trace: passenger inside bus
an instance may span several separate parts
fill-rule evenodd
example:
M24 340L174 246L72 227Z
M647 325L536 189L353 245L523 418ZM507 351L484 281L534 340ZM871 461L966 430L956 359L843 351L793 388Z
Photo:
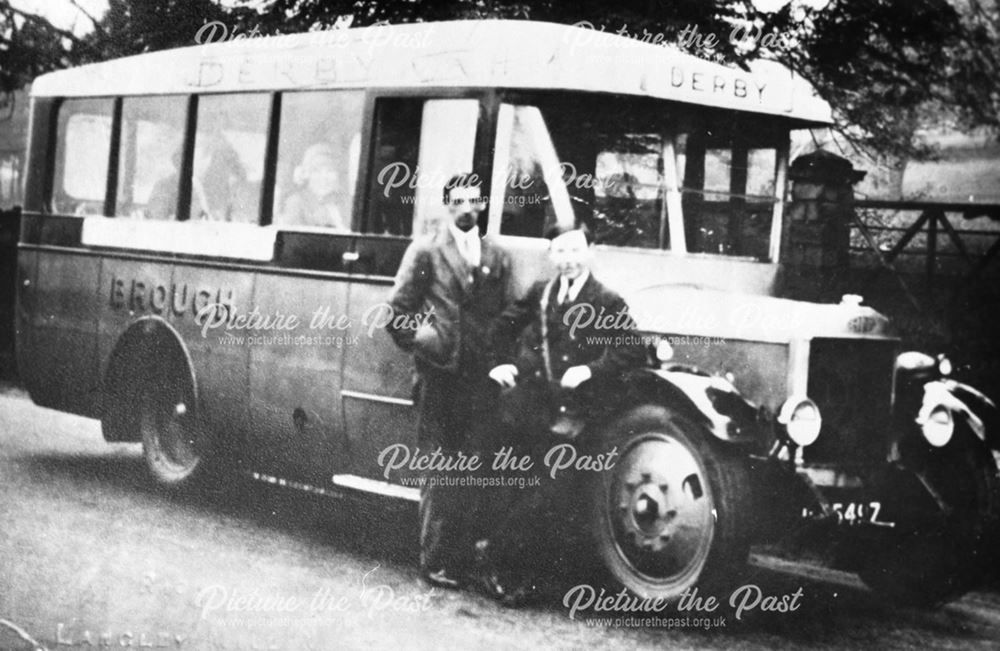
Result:
M213 136L211 147L196 147L194 162L190 218L219 221L236 221L252 223L257 221L257 204L259 191L256 184L250 182L237 153L222 136ZM154 184L144 215L150 219L172 219L176 211L181 151L177 150L172 156L173 170Z
M246 171L235 149L221 134L206 134L207 144L197 143L195 150L194 171L192 182L192 200L190 218L218 221L256 222L259 190L255 184L250 182Z
M170 158L173 166L173 171L157 180L154 184L144 211L138 214L148 219L170 220L175 217L177 202L178 182L179 176L178 171L181 164L181 152L179 147Z
M293 183L301 188L286 199L275 219L275 223L301 226L324 227L339 231L348 231L347 221L341 208L342 199L341 184L337 170L335 153L332 147L325 143L317 143L306 149L301 162L293 171Z

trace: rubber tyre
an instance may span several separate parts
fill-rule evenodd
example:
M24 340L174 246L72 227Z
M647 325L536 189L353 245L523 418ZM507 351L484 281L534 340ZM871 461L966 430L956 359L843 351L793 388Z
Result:
M139 428L145 461L154 480L163 487L178 489L202 485L209 474L209 461L214 448L212 440L198 415L192 390L178 382L146 382L139 392L139 410L136 421Z
M749 550L747 525L751 504L747 469L742 457L714 439L710 432L669 409L653 405L635 407L608 426L602 444L609 450L617 445L619 455L614 467L598 476L592 484L591 527L598 556L611 581L640 597L675 602L687 590L698 585L703 594L721 595L745 569Z
M965 426L956 429L955 440L922 463L925 479L952 509L941 526L898 534L880 547L883 553L868 555L859 572L861 579L877 593L897 603L922 607L934 607L958 597L981 584L996 561L995 545L1000 519L1000 472L991 454Z

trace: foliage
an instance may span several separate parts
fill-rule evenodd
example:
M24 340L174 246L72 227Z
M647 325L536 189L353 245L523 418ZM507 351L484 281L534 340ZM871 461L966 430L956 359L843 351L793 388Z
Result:
M364 25L466 18L532 19L573 24L584 20L598 29L677 44L697 55L737 64L759 57L779 60L812 82L820 94L834 107L843 133L865 149L893 156L928 155L917 136L927 126L967 127L1000 125L1000 15L996 0L833 0L792 0L776 11L760 12L751 0L624 0L614 3L596 0L568 3L549 0L234 0L221 7L218 0L109 0L110 8L86 37L79 38L38 17L24 14L0 0L0 92L19 88L41 72L86 62L195 43L194 35L206 21L221 20L234 31L264 35L330 28L338 24ZM715 35L712 46L692 36L694 28L700 36ZM730 38L741 33L756 35L750 39Z
M833 0L825 7L797 19L789 7L769 17L769 29L797 35L798 47L760 53L778 59L809 80L838 113L839 123L860 128L842 130L850 139L870 150L901 156L928 153L914 136L921 128L963 128L1000 125L1000 61L998 57L1000 18L995 2L988 8L976 0L952 4L942 0L914 0L905 4L892 0L872 0L864 2Z
M109 11L102 17L89 16L94 29L82 37L56 26L44 17L18 10L7 0L0 0L0 93L8 93L23 87L38 75L52 70L139 53L193 44L193 35L205 21L221 20L230 15L213 0L160 0L153 2L138 0L109 0Z

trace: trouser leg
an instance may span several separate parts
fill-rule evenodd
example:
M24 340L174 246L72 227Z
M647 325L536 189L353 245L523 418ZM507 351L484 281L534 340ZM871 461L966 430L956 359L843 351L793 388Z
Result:
M420 523L421 567L424 572L435 572L442 569L452 571L453 560L449 545L449 534L447 530L449 517L446 487L436 483L439 478L435 473L424 473L419 510ZM447 387L446 379L432 373L421 374L421 383L419 395L418 430L418 446L425 454L441 446L443 455L449 452L445 432L448 426Z
M456 579L472 570L473 548L479 529L477 502L479 489L474 486L464 486L459 483L468 472L458 469L450 472L436 471L425 474L421 495L420 515L421 527L421 564L425 573L444 569ZM423 378L420 402L419 444L423 452L429 452L440 447L445 458L457 459L459 454L469 455L478 453L469 443L475 438L474 432L488 410L488 399L480 395L473 378L430 373Z

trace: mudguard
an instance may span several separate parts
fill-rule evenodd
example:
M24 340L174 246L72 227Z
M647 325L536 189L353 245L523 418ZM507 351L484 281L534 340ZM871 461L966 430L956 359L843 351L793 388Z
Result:
M119 338L109 357L104 371L98 406L104 438L109 441L122 441L135 440L131 432L136 430L126 422L135 416L131 409L121 410L121 406L134 404L140 384L167 374L187 383L191 389L194 402L198 403L198 386L193 369L193 361L182 338L175 328L159 316L144 316L134 321Z
M1000 411L995 403L987 396L971 386L952 379L941 379L925 383L923 387L924 392L920 411L917 418L918 422L925 418L936 406L943 406L949 409L956 417L964 420L972 432L991 449L1000 451L1000 431L997 426L1000 421Z
M634 388L638 388L643 399L653 399L666 406L680 410L687 416L701 422L719 440L733 443L740 442L749 443L758 441L757 432L760 426L757 407L747 401L729 381L722 377L705 375L687 370L667 369L644 370L633 378Z

